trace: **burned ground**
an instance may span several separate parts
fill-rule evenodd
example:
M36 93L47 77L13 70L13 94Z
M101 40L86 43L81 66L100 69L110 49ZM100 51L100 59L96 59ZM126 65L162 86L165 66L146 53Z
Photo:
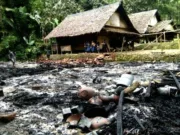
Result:
M92 108L98 109L93 111L95 115L105 115L104 113L99 111L107 107L110 103L105 103L101 106L89 104L86 100L81 99L76 95L81 85L91 86L100 92L107 91L110 93L117 87L116 81L124 72L130 72L135 76L134 80L138 81L157 80L164 79L164 85L176 86L173 80L165 70L173 70L174 74L178 72L179 65L172 63L115 63L111 63L105 64L101 67L89 65L84 65L84 67L80 67L49 65L37 65L30 67L28 64L23 67L14 69L9 67L6 63L1 63L0 68L1 88L4 92L4 97L0 97L0 113L14 112L18 113L14 120L8 123L0 123L0 134L5 135L68 135L77 134L81 131L86 133L90 132L89 129L84 129L69 127L68 123L64 122L63 119L62 109L67 108L72 108L78 105L83 107L86 112ZM151 96L148 98L143 97L147 87L140 86L140 93L134 93L130 96L129 95L125 97L123 107L123 124L124 134L161 135L180 135L180 120L179 116L180 108L179 96L165 96L159 95L156 91L157 85L153 84ZM103 126L98 129L98 134L107 135L116 135L116 120L111 123L111 124ZM108 116L117 112L118 103L114 102L116 106L107 114ZM132 96L138 99L138 101L127 100L126 97L131 97ZM138 118L145 129L142 128L135 118Z

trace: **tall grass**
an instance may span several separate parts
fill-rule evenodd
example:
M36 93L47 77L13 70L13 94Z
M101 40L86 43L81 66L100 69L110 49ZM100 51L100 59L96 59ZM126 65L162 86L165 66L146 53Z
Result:
M175 40L171 42L154 43L151 43L138 45L135 47L137 51L138 50L151 50L164 49L162 50L169 49L179 49L178 41L176 40Z

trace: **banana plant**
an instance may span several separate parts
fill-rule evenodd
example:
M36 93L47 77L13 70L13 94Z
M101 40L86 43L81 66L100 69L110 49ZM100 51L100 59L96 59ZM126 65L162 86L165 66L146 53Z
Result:
M32 53L36 52L37 47L35 45L35 40L32 39L32 36L30 36L28 40L26 37L23 37L24 40L27 46L27 48L25 50L26 53Z
M32 39L30 35L29 40L25 37L23 37L24 41L25 41L26 45L31 46L35 44L35 40Z

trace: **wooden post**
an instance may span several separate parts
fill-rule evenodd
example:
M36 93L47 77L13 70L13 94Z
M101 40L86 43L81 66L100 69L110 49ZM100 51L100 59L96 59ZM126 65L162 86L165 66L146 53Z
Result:
M150 42L149 37L146 37L147 42L149 45Z
M156 34L156 43L158 43L158 36Z
M165 41L163 39L164 33L162 33L161 36L161 42Z
M180 50L180 41L179 36L180 38L179 34L180 35L179 33L177 33L178 45Z
M164 31L164 43L166 40L166 33Z
M51 42L51 54L53 54L53 44Z
M56 44L56 49L57 55L59 53L58 48L58 44Z
M143 37L143 43L146 44L147 42L145 37Z
M125 38L124 36L123 38L121 50L121 52L123 52L125 41L126 43Z

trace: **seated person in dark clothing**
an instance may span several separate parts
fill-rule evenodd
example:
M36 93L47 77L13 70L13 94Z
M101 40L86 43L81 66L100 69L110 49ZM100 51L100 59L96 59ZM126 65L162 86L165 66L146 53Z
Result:
M86 52L91 52L91 46L88 46L86 50Z
M104 41L102 44L102 51L105 52L109 52L109 49L107 43Z
M85 52L91 52L91 47L89 42L86 42L84 45Z
M88 47L88 42L85 42L84 45L84 50L86 53L87 45Z
M131 50L134 51L134 40L130 40L129 42L128 40L128 48L129 46Z
M132 50L133 52L134 48L134 40L127 40L125 43L125 48L126 46L128 50Z
M97 48L95 42L92 41L91 44L91 52L97 52Z
M96 45L97 50L98 54L100 51L100 45L98 41Z

